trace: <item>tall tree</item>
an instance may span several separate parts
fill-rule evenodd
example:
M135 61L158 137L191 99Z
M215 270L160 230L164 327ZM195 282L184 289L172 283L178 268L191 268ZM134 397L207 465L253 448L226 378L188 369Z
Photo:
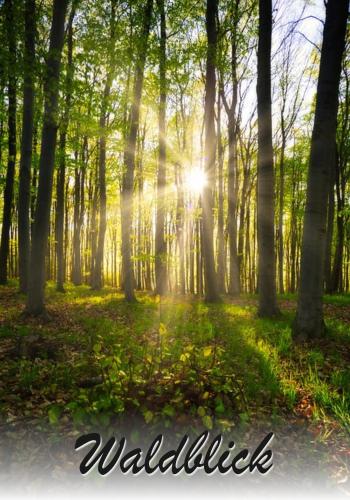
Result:
M4 196L3 215L1 236L0 249L0 284L6 284L8 273L8 263L10 236L10 231L12 216L12 209L14 185L16 154L16 102L17 98L16 79L16 40L15 17L15 6L13 0L6 0L4 5L6 20L6 28L8 44L8 53L9 57L7 66L8 76L8 157Z
M347 187L350 177L350 167L349 163L350 153L350 73L349 56L344 58L343 67L343 76L344 88L338 115L337 151L335 168L336 206L336 221L337 235L334 256L333 268L331 275L331 285L328 291L333 292L337 291L341 292L344 290L343 271L344 243L346 235L346 221L349 220L347 215L346 192ZM348 50L350 45L350 35L346 45ZM349 54L349 50L344 53Z
M224 224L224 178L223 174L224 160L224 149L222 140L221 123L221 103L220 92L219 90L217 101L217 135L218 169L218 205L217 228L217 270L218 288L220 293L225 293L225 270L226 266L225 257L225 247Z
M205 172L207 181L203 189L202 200L203 219L202 224L202 248L204 260L205 294L206 301L210 302L217 301L219 298L214 256L213 233L213 190L215 170L216 143L215 134L215 108L216 86L216 62L217 40L216 14L218 5L217 0L207 0L206 9L207 54L206 65L205 98Z
M104 251L106 227L106 206L107 202L106 191L106 133L108 114L109 99L112 85L115 67L115 51L116 31L115 20L116 0L111 0L110 36L110 41L109 54L110 52L109 67L107 73L102 100L100 119L99 125L100 129L99 150L98 184L99 192L99 220L97 244L94 266L92 270L91 283L91 287L96 290L101 289L102 285L102 272L104 255Z
M263 317L271 317L278 313L276 294L276 279L274 233L274 172L272 138L271 97L271 47L272 25L272 0L259 0L259 30L258 53L257 98L258 122L258 155L257 188L257 229L258 251L258 279L259 307L258 314Z
M165 194L166 182L166 21L164 5L164 0L157 0L157 2L160 18L160 36L159 59L159 86L160 90L159 103L159 150L158 161L157 184L157 213L156 224L155 247L155 266L156 288L156 293L160 294L164 294L166 290L167 282L166 251L165 230L165 210L166 198Z
M321 336L324 331L322 300L324 280L324 268L326 235L327 205L330 184L334 178L331 171L335 169L336 155L335 151L339 84L341 69L341 64L345 43L345 35L349 4L349 0L328 0L326 7L326 13L317 90L315 116L311 144L311 149L308 174L308 179L302 243L300 281L297 312L294 324L294 333L297 338L311 338Z
M123 283L125 296L126 300L130 302L135 301L134 286L134 276L131 255L131 249L130 230L132 225L133 211L133 193L135 162L135 156L137 136L139 125L140 107L144 75L144 70L146 58L149 34L152 16L153 0L147 0L144 12L144 16L141 36L136 59L134 83L129 122L129 128L126 139L124 154L124 163L125 167L122 180L121 205L122 247Z
M300 110L303 101L308 88L308 83L302 86L306 70L306 67L302 67L298 79L293 72L293 63L296 59L293 49L293 28L288 34L288 39L284 41L283 45L281 66L278 69L279 74L280 104L279 108L280 121L279 125L280 131L280 138L279 159L278 163L279 169L279 186L277 236L276 247L277 245L278 269L277 268L279 293L284 293L284 265L285 261L284 248L284 215L286 174L285 170L286 152L289 139Z
M84 135L81 148L81 169L76 165L75 169L74 200L74 209L73 222L74 226L73 231L73 246L72 267L71 278L74 285L81 285L82 281L82 269L81 246L81 231L83 223L85 207L85 199L84 201L85 193L85 180L88 157L88 137Z
M239 261L237 250L237 186L238 180L237 157L237 132L238 126L236 113L238 90L237 65L237 42L238 38L241 34L238 30L240 0L234 0L231 15L231 62L230 66L231 72L232 96L231 105L228 104L223 88L221 94L228 120L228 197L228 238L230 254L229 261L229 285L228 290L231 295L239 295L240 289Z
M65 86L65 96L64 107L60 130L59 147L59 167L57 171L56 194L56 208L55 227L56 247L57 273L56 286L58 291L64 292L65 271L64 260L64 222L65 200L66 168L66 145L70 110L72 97L73 75L73 22L75 14L76 4L76 0L74 0L72 6L68 22L67 37L67 60Z
M57 122L58 100L60 68L61 56L64 38L64 26L69 0L54 0L50 38L50 43L47 57L44 90L45 100L39 169L39 180L32 240L30 263L29 283L27 301L27 313L34 315L42 314L45 310L44 299L45 273L45 257L49 232L53 176L57 131Z
M36 25L36 9L35 0L26 0L24 12L25 20L24 74L23 108L22 117L21 159L20 161L19 180L18 215L18 240L19 262L19 283L20 291L24 293L27 292L30 248L30 221L29 217L30 209L30 195L32 150L34 119L34 83L35 51Z

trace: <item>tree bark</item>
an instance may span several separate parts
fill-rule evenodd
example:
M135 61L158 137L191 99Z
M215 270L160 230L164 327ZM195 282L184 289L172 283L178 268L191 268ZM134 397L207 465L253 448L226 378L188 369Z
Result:
M342 292L343 288L342 283L342 268L344 245L344 239L345 235L344 226L344 212L343 214L344 206L345 184L342 178L340 170L340 159L337 154L336 161L335 178L337 206L336 220L337 234L333 267L332 271L330 292L335 292L337 291Z
M205 91L205 171L207 183L204 187L202 197L202 208L203 212L202 227L202 247L204 262L205 294L205 301L212 302L219 300L214 254L213 235L213 191L215 171L215 153L216 149L215 126L216 65L217 37L216 20L217 4L217 0L207 0L206 11L207 53Z
M100 120L99 161L98 175L99 197L99 222L97 244L94 269L92 275L91 287L97 291L102 288L103 278L102 274L103 270L104 250L106 227L106 206L107 202L106 191L106 130L108 111L109 97L114 73L116 29L115 28L115 16L116 0L111 0L111 19L110 52L110 58L109 67L106 79L102 101Z
M335 206L334 191L334 176L330 183L327 214L326 235L326 247L325 254L324 271L324 275L325 289L326 293L332 293L332 243L333 239L334 219L334 210Z
M229 290L230 295L238 295L240 292L240 283L239 268L237 248L237 150L236 127L236 121L234 117L235 111L231 110L230 112L228 129L229 156L228 161L228 235L230 254L230 267Z
M39 169L39 181L34 223L30 262L30 269L27 302L27 313L34 315L42 314L45 310L44 299L45 273L45 258L49 231L53 176L57 131L58 94L59 88L60 65L64 36L64 23L69 0L54 0L52 22L50 36L50 45L47 60L45 86L44 92L45 96L45 103Z
M4 6L6 17L6 25L8 45L9 58L11 62L8 65L8 159L4 195L3 215L1 236L0 249L0 284L6 284L8 275L8 264L11 222L12 218L12 210L16 155L16 34L14 14L14 5L13 0L7 0Z
M232 13L231 50L231 68L232 90L232 95L231 106L228 105L223 89L221 92L222 98L228 119L228 184L227 188L228 192L228 219L227 228L228 232L229 256L229 280L228 291L230 295L236 295L240 293L240 281L239 262L237 248L237 202L238 180L237 157L237 133L238 127L236 114L238 90L237 69L237 46L240 0L235 0Z
M284 128L284 120L282 114L282 122L281 126L282 130L282 143L281 148L280 161L279 196L279 202L278 225L278 271L279 293L284 294L284 275L283 271L284 259L284 241L283 220L284 202L285 180L285 156L286 140Z
M318 337L324 333L324 327L322 301L324 278L324 264L328 194L332 171L335 167L335 149L339 87L342 55L344 51L346 26L348 14L348 0L329 0L326 7L326 17L323 36L323 41L317 90L315 118L312 136L307 189L301 256L300 286L299 291L297 312L294 324L294 333L297 338L311 338Z
M221 134L221 105L220 92L218 92L217 119L217 136L218 158L218 217L217 224L218 222L217 245L217 265L218 289L220 293L225 293L225 252L224 229L224 184L223 173L224 151Z
M59 167L57 172L56 193L55 233L56 245L56 256L57 268L56 287L59 292L64 292L65 271L64 264L64 217L65 195L66 150L66 140L69 121L69 117L72 95L73 73L73 60L72 56L73 52L73 23L75 12L74 3L68 21L67 50L67 63L65 89L65 102L61 128L60 132L59 149Z
M74 285L78 286L82 284L82 270L81 247L81 233L85 209L84 204L84 196L85 178L87 165L88 147L88 137L85 135L83 139L81 150L81 168L77 167L75 170L74 204L74 218L73 241L73 251L72 274L72 281Z
M185 272L185 230L184 211L185 213L184 200L183 171L180 164L176 163L175 166L175 181L177 192L176 219L176 239L178 251L179 259L179 275L176 287L180 294L184 295L186 293Z
M22 293L26 293L28 284L28 279L30 248L30 195L31 173L32 149L34 122L34 69L35 63L36 11L35 0L25 0L25 43L24 66L24 84L22 125L21 152L19 175L18 219L18 241L19 263L19 288Z
M276 293L276 279L274 233L274 173L272 139L271 98L271 46L272 24L272 0L259 0L259 32L258 55L257 96L258 120L258 165L257 188L257 229L258 251L258 282L259 304L258 314L262 317L274 317L278 312Z
M139 126L140 107L144 75L144 71L150 27L152 15L153 0L147 0L145 8L143 25L139 50L136 63L133 96L130 114L129 129L126 140L124 155L125 170L122 180L121 207L122 243L122 253L124 292L127 301L132 302L136 300L134 292L134 278L133 267L131 257L131 243L130 236L133 214L133 192L135 161L135 156L137 133Z
M155 248L155 265L156 287L156 293L161 295L166 293L167 283L167 277L166 254L167 250L164 232L166 196L165 190L166 186L166 22L164 6L164 0L157 0L160 16L160 31L161 35L160 40L159 69L160 90L159 113L159 151L158 162L157 185L157 208L156 225Z

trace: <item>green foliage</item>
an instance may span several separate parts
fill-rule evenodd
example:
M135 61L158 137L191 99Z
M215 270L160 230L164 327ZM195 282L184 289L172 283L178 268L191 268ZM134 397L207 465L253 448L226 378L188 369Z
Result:
M195 300L191 302L170 298L149 297L140 293L137 304L127 304L120 295L108 288L97 293L84 286L74 288L68 285L66 295L58 294L50 284L48 288L49 303L55 303L60 313L60 321L43 325L40 338L57 344L57 357L53 360L41 354L33 359L25 357L6 358L3 369L19 397L3 405L1 411L6 413L9 403L27 414L32 411L25 406L27 399L34 400L38 414L44 415L53 426L70 419L76 425L86 424L108 426L117 418L130 415L140 415L147 425L161 423L168 426L173 422L185 423L209 429L217 426L224 432L236 425L244 426L254 419L268 415L276 417L286 412L304 411L300 401L307 398L306 418L337 420L343 428L349 430L350 386L350 372L335 342L343 343L346 352L350 339L342 331L341 322L328 322L330 347L296 345L292 342L290 324L292 316L289 311L276 320L257 319L255 306L226 303L208 305ZM0 340L7 343L16 338L25 338L33 332L33 327L20 323L17 316L16 327L2 326Z

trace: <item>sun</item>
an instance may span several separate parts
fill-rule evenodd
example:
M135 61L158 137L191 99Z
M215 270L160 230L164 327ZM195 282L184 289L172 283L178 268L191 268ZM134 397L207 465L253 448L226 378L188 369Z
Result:
M193 167L187 172L185 176L185 183L188 190L193 193L199 195L203 190L203 189L207 183L206 175L202 168L197 167Z

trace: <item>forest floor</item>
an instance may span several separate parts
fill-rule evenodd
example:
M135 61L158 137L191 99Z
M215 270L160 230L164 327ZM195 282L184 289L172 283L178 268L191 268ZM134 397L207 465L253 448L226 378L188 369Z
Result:
M16 458L14 441L19 440L23 452L23 439L31 439L31 461L44 452L38 434L50 436L56 444L64 436L77 437L83 428L114 428L117 422L131 430L131 439L136 442L143 426L148 429L167 428L180 435L187 429L219 429L223 434L238 433L243 442L268 429L277 429L281 464L293 455L300 469L310 462L311 449L316 462L323 459L334 481L349 489L350 451L350 296L325 296L327 335L321 341L295 344L291 337L291 325L296 305L295 297L290 295L279 296L282 315L276 320L264 320L256 318L257 300L255 296L244 296L213 305L205 304L196 298L170 297L162 299L139 293L137 304L127 304L120 293L109 287L97 293L85 286L75 287L68 285L64 295L56 292L52 283L47 286L48 319L29 319L22 316L25 298L16 291L16 282L0 290L0 434L2 443L11 440ZM0 451L0 461L9 459Z

